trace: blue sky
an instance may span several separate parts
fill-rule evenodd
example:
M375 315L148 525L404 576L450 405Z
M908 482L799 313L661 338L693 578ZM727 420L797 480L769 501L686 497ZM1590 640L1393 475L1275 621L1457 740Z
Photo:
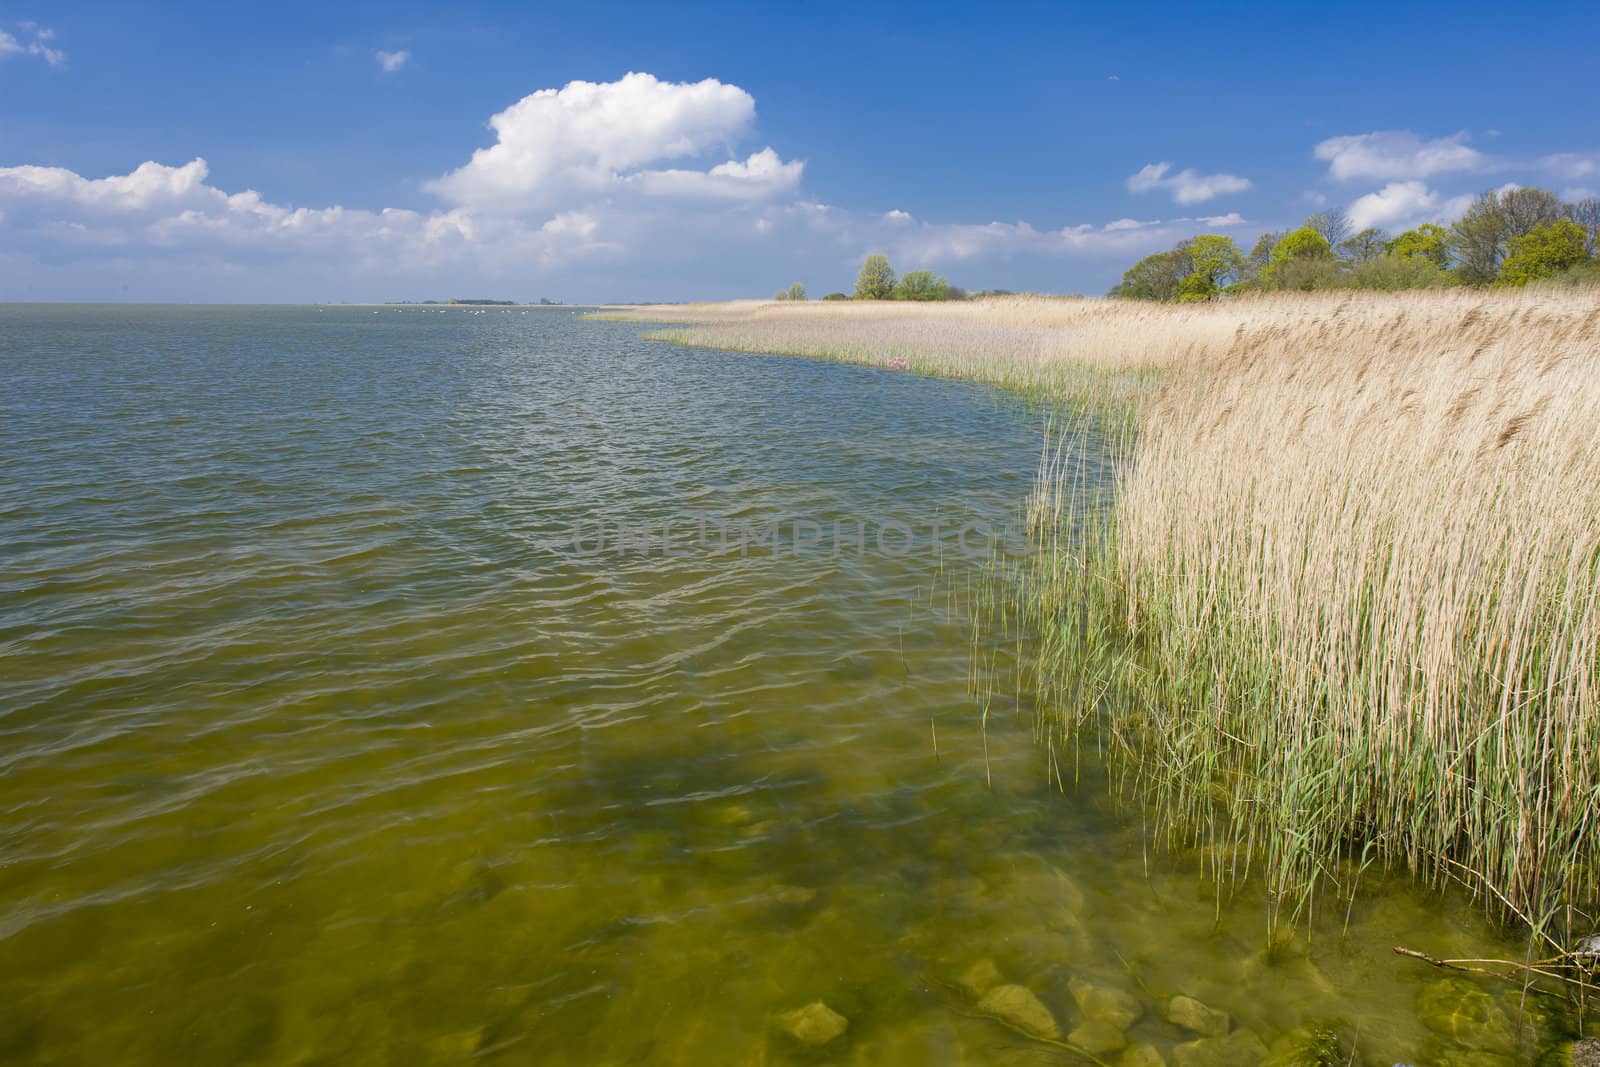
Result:
M1244 245L1327 204L1390 230L1454 215L1472 193L1514 181L1577 196L1600 191L1600 85L1592 75L1600 7L1585 5L1007 5L463 5L457 8L322 3L261 12L232 5L0 4L0 299L356 300L474 295L590 301L764 296L798 278L816 295L848 287L863 254L884 249L899 269L932 268L967 286L1101 293L1133 259L1196 232L1228 232Z

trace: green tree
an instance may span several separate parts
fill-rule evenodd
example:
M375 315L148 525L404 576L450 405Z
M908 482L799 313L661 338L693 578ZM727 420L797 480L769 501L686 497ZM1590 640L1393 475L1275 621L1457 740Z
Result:
M1387 254L1427 260L1440 269L1448 268L1450 261L1450 232L1443 227L1433 223L1424 223L1414 229L1406 231L1387 242L1384 249Z
M1212 299L1240 278L1245 266L1244 256L1232 239L1222 235L1206 234L1186 240L1169 250L1145 257L1126 272L1120 284L1112 289L1109 295L1127 299L1193 302Z
M1451 254L1461 280L1470 284L1488 284L1498 278L1501 265L1509 254L1511 242L1531 232L1535 227L1554 221L1564 213L1565 207L1557 197L1546 190L1533 188L1511 188L1483 193L1453 226L1451 232Z
M1195 302L1213 298L1240 276L1244 266L1244 255L1231 238L1221 235L1207 234L1198 236L1181 243L1175 250L1188 256L1188 271L1179 284L1178 299L1183 302Z
M1310 226L1304 226L1283 236L1273 247L1265 274L1265 281L1269 288L1309 290L1328 287L1337 276L1337 265L1330 243L1322 233Z
M886 256L880 253L874 253L867 257L858 275L855 288L855 298L860 299L878 300L889 299L893 296L896 282L895 274Z
M942 301L947 299L950 287L946 279L927 270L908 271L893 289L893 299L911 301Z
M1381 229L1369 227L1347 238L1336 247L1339 255L1348 262L1356 264L1369 262L1384 253L1386 242L1386 236Z
M804 285L798 281L791 284L786 292L786 299L793 301L803 301L807 300L807 293Z
M1186 251L1176 248L1145 257L1124 273L1121 283L1112 290L1110 295L1128 299L1159 301L1171 301L1179 298L1181 284L1190 271L1190 260Z
M851 299L849 295L842 292L830 292L822 298L825 301L841 301Z
M1530 231L1510 240L1507 255L1499 271L1498 280L1504 284L1522 286L1532 281L1549 279L1564 271L1586 262L1589 258L1585 250L1586 234L1583 227L1568 217L1535 225Z

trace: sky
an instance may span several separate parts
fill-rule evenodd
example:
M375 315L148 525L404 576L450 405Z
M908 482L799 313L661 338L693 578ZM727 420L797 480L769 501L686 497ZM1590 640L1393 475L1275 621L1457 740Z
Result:
M1511 184L1544 186L1572 199L1600 193L1600 80L1593 77L1600 4L1012 4L533 4L283 3L267 15L251 5L0 3L0 300L292 302L475 298L614 302L767 297L798 279L814 297L850 287L863 257L882 250L898 270L931 269L964 287L1102 294L1135 259L1201 232L1230 234L1243 246L1327 207L1390 231L1457 216L1478 192Z

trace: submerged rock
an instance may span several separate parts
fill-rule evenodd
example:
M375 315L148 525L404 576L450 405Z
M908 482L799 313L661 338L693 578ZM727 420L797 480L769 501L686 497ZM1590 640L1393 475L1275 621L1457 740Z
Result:
M976 962L956 979L956 984L970 997L975 1000L979 999L997 986L1001 985L1003 980L994 961L988 957Z
M1600 1038L1586 1038L1579 1041L1564 1043L1539 1060L1541 1067L1600 1067Z
M1117 1067L1167 1067L1166 1061L1157 1048L1149 1043L1142 1043L1128 1047L1116 1061Z
M1068 1042L1094 1055L1118 1051L1126 1047L1127 1043L1123 1030L1109 1022L1090 1019L1069 1033Z
M778 1029L803 1045L817 1047L828 1044L848 1030L849 1021L820 1001L816 1001L801 1008L778 1015L775 1021Z
M1109 1023L1120 1030L1127 1030L1143 1013L1143 1006L1135 996L1124 990L1096 985L1085 980L1074 978L1069 983L1069 988L1077 1005L1087 1019Z
M1175 1025L1207 1037L1214 1037L1226 1034L1230 1026L1230 1018L1227 1013L1212 1008L1197 999L1184 995L1172 997L1167 1006L1166 1018Z
M1032 991L1020 985L1002 985L993 989L978 1002L979 1010L1032 1036L1055 1040L1060 1038L1060 1029L1054 1016Z
M1417 996L1417 1013L1426 1027L1466 1050L1511 1055L1517 1050L1517 1031L1506 1012L1489 993L1468 980L1452 977L1429 983Z
M1269 1051L1259 1037L1249 1029L1238 1029L1224 1036L1205 1038L1176 1046L1173 1050L1174 1067L1259 1067Z
M1290 1031L1273 1042L1263 1067L1345 1067L1348 1061L1335 1030L1327 1026L1303 1026Z
M481 1026L476 1028L448 1034L438 1038L431 1044L441 1061L463 1061L473 1058L483 1047L487 1028Z

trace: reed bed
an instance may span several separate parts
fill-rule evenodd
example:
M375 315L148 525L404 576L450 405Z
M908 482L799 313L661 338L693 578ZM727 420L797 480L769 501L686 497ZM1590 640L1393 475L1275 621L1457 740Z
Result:
M1551 959L1594 930L1600 891L1600 305L1593 291L1282 295L1186 308L1083 301L1007 300L952 306L723 306L673 311L698 325L669 337L689 343L882 363L904 359L917 371L973 378L1123 414L1124 441L1110 509L1083 491L1084 473L1069 451L1047 451L1031 512L1042 552L1013 595L1038 643L1035 680L1057 738L1102 745L1119 783L1146 802L1170 843L1205 846L1219 875L1263 874L1278 914L1298 914L1328 884L1350 893L1366 861L1401 862L1428 880L1462 882L1552 944Z
M1225 350L1237 325L1236 315L1196 312L1179 320L1157 305L1111 305L1103 301L1012 297L946 304L827 302L787 303L742 302L643 308L621 313L645 321L685 324L648 335L686 345L829 359L882 366L902 366L914 373L987 382L1028 398L1091 410L1101 418L1125 420L1153 396L1164 366L1211 358Z

